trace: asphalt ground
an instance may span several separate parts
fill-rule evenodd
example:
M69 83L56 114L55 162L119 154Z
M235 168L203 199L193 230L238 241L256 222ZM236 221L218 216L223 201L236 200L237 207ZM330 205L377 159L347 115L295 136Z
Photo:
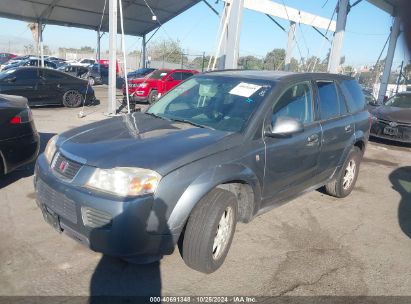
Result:
M192 270L185 265L177 250L157 263L146 265L132 265L115 258L103 256L84 247L64 234L59 234L44 222L41 213L35 202L32 180L33 166L27 166L0 180L0 296L65 295L69 296L110 295L236 295L264 296L283 295L341 295L348 296L411 295L411 146L381 142L370 142L366 151L355 190L346 199L336 199L316 190L258 217L248 224L238 224L232 246L224 264L217 272L207 275ZM79 109L67 109L62 107L34 108L33 113L37 128L41 135L42 150L51 136L77 126L106 118L104 114L107 107L107 87L96 87L96 94L101 104L84 108L85 117L78 118Z

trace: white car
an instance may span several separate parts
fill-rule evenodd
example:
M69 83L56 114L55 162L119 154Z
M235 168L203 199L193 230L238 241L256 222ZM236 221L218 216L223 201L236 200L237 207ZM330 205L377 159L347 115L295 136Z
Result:
M92 59L84 59L80 60L80 61L76 63L76 65L80 65L86 67L87 67L96 63L96 60Z

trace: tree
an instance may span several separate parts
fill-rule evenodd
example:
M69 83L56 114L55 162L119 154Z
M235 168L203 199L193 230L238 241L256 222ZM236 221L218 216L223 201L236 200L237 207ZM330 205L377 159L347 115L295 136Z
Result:
M320 58L315 56L311 56L304 61L302 65L302 70L308 72L326 72L327 70L327 64L324 63L324 59L322 62Z
M349 65L342 67L342 74L350 76L354 76L354 75L356 72L354 68L355 67L353 67Z
M206 70L208 66L211 59L211 57L209 56L199 56L197 57L196 57L192 60L191 65L196 68L200 69L203 67L203 63L204 65L204 70ZM204 59L204 63L203 62Z
M238 63L242 68L248 70L250 69L255 70L259 70L263 68L263 61L260 59L254 56L250 56L244 56L239 58Z
M276 48L278 49L274 49L268 53L266 55L264 59L264 69L273 70L284 70L284 65L286 52L284 49L280 49Z
M411 63L407 64L403 69L403 73L404 75L407 79L408 80L410 79L411 75Z
M161 60L166 62L179 63L183 60L186 62L188 61L188 58L184 55L183 50L178 40L173 40L169 39L169 40L158 41L151 44L149 48L149 52L153 59L154 60Z
M298 72L299 70L299 65L300 67L298 60L293 57L292 57L290 61L289 71L292 72Z
M33 44L28 44L30 45L25 45L24 48L24 53L28 55L34 55L36 53L35 46L34 48Z

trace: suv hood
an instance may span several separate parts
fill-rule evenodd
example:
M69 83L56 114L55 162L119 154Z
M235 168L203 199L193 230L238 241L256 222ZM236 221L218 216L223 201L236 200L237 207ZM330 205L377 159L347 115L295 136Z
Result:
M83 159L88 165L101 168L124 167L137 167L155 170L163 176L185 164L189 163L204 157L230 148L241 143L242 136L239 134L196 127L185 123L175 122L153 117L142 113L134 113L121 117L117 117L94 123L62 133L59 137L57 145L62 152L66 152Z
M411 109L394 107L386 106L380 106L374 109L373 109L371 113L378 118L384 120L399 122L410 124L411 124Z

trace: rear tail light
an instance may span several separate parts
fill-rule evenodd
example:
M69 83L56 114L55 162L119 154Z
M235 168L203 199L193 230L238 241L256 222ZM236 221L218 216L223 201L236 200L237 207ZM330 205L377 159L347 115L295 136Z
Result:
M28 123L32 121L32 113L29 107L22 111L21 112L10 119L10 123L13 124L21 124Z

